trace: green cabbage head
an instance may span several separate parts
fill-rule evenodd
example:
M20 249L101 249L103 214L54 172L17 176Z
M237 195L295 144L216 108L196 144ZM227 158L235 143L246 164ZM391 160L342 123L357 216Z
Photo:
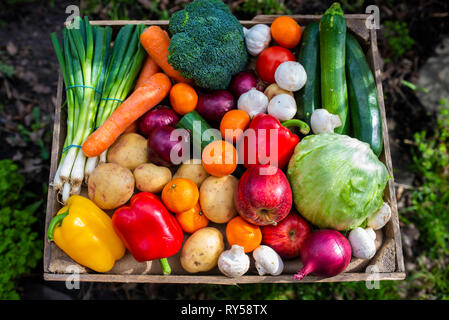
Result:
M345 135L324 133L324 134L306 136L296 147L293 155L290 160L287 173L293 192L295 206L301 215L314 225L320 228L330 228L338 230L348 230L358 227L371 215L380 209L383 203L383 194L389 175L385 166L373 152L368 144Z

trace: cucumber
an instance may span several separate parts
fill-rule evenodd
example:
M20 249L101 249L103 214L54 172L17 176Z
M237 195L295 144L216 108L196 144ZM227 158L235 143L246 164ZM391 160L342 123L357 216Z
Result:
M332 114L339 115L342 125L334 129L336 133L348 134L350 124L349 117L347 88L345 70L346 34L347 27L343 12L338 2L334 3L325 13L321 19L319 28L320 52L321 98L322 106Z
M378 93L374 78L363 51L355 37L348 33L346 39L346 65L349 106L353 137L369 144L376 155L379 156L382 150L383 146L382 124L378 100Z
M319 45L320 47L319 38L319 22L314 22L307 25L304 31L298 56L298 61L305 69L307 76L307 81L302 89L295 93L295 97L297 102L297 118L306 121L310 127L310 119L311 115L315 109L320 108L320 100L321 96L320 89L320 70Z
M176 127L185 129L189 131L191 144L194 146L193 152L200 152L199 156L201 157L201 153L204 148L210 143L220 138L213 135L206 139L207 135L208 134L204 135L205 131L213 128L209 125L203 117L196 111L191 111L183 116L179 121ZM209 133L213 134L214 132L210 131ZM214 130L218 131L219 135L219 130L214 129Z

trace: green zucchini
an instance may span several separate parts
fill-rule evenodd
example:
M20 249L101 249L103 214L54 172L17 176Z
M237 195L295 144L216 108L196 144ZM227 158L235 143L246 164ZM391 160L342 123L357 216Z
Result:
M185 129L189 132L190 136L190 141L194 148L193 151L196 152L200 152L210 143L220 138L213 135L209 137L207 134L204 134L206 130L213 129L199 113L195 111L191 111L183 116L179 121L176 128L181 128ZM210 131L208 133L214 134L214 132ZM199 155L201 158L201 153Z
M321 95L322 107L333 114L339 115L342 123L340 127L335 128L335 133L348 134L350 124L349 117L347 88L345 70L346 34L347 27L343 12L338 2L334 3L325 13L321 19L319 28L321 81Z
M379 156L382 150L383 146L382 124L378 100L378 93L374 78L363 51L358 42L349 32L346 39L346 64L349 106L353 137L369 144L376 155Z
M315 109L320 108L320 100L321 96L320 91L320 76L319 45L320 47L319 38L319 22L314 22L307 25L304 31L298 56L298 61L305 69L307 76L307 81L302 89L295 93L295 97L297 102L297 118L306 121L310 127L310 119L311 115Z

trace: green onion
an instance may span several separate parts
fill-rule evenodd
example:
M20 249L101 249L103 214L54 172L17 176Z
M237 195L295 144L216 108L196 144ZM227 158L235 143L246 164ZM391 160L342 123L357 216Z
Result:
M127 25L121 28L115 41L113 49L111 47L112 31L110 27L91 26L87 16L83 19L78 17L73 23L65 28L62 33L62 48L55 33L51 33L51 37L66 89L67 111L67 132L58 169L53 182L53 187L63 194L62 199L64 203L71 194L79 194L86 169L86 158L81 149L82 144L93 131L105 121L120 103L116 100L124 100L132 89L136 78L140 70L145 54L140 44L139 38L144 29L143 25ZM73 28L79 22L79 28Z

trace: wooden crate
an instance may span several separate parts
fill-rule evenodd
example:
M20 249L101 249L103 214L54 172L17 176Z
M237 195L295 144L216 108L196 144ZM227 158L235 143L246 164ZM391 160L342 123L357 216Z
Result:
M49 243L45 235L44 260L44 280L64 281L74 272L73 265L78 267L80 281L109 282L154 283L183 283L196 284L200 283L217 284L260 283L299 283L292 280L292 275L303 266L299 259L285 262L284 274L277 276L258 276L251 256L251 267L247 274L238 278L229 278L222 275L216 268L208 272L191 275L185 272L179 264L179 253L168 259L172 268L172 274L167 276L161 275L161 270L158 261L142 263L137 263L128 251L122 260L118 261L113 269L107 273L100 274L78 265L66 255L53 243ZM383 240L374 258L370 261L353 258L345 272L334 277L325 278L309 275L300 282L331 282L354 281L387 280L401 280L405 278L404 264L395 192L393 179L389 179L383 199L390 204L392 211L392 217L389 222L378 234ZM367 58L374 73L378 91L378 97L383 127L384 149L379 159L385 164L391 177L393 177L393 172L381 78L381 70L375 29L366 29L365 22L369 15L346 15L348 29L356 35L360 43L367 53ZM46 230L50 221L61 206L58 202L57 195L51 184L57 168L65 136L66 125L65 116L59 107L63 101L63 81L60 75L57 90L57 100L55 114L48 196L46 218ZM117 28L126 24L134 24L157 25L167 29L168 21L91 21L92 24ZM260 15L249 21L241 21L243 26L250 27L257 23L263 23L270 24L277 16ZM318 21L322 16L306 15L292 15L302 26L314 21ZM375 265L379 268L376 274L366 273L366 267ZM224 226L211 224L222 230Z

